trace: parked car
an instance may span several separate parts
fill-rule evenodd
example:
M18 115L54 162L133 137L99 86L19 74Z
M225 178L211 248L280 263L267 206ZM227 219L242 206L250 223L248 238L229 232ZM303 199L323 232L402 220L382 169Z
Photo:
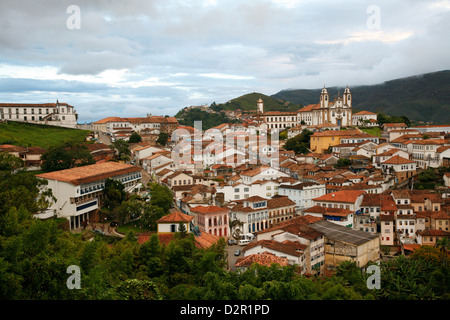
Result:
M239 256L240 255L240 251L241 250L237 249L234 254L235 256Z
M114 221L113 220L110 224L110 227L117 227L118 226L118 222Z
M244 239L239 241L239 245L244 246L250 243L252 241Z
M237 241L234 239L229 239L228 241L228 245L233 245L237 244Z

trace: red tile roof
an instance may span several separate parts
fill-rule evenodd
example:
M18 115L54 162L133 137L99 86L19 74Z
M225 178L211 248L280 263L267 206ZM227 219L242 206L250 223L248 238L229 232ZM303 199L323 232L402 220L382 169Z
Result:
M84 183L88 183L105 179L133 172L140 172L140 168L132 165L115 162L108 162L98 163L90 165L63 170L39 174L35 176L45 179L61 181L70 183L74 185L79 185Z
M307 248L308 246L297 241L288 241L288 240L281 242L276 241L272 240L261 240L252 242L246 246L243 250L245 252L251 249L256 247L261 246L261 248L265 248L284 253L294 256L301 256Z
M289 265L288 260L287 258L283 258L267 252L263 252L265 253L250 255L246 257L239 258L236 260L235 267L251 267L253 264L257 264L265 266L270 266L276 264L277 264L281 266L287 266Z
M355 203L358 197L364 194L365 192L366 191L354 190L347 190L345 191L339 191L327 194L324 195L317 198L314 198L313 201L338 202L349 203Z
M406 164L415 163L415 161L406 159L400 156L396 155L381 163L386 164Z
M191 221L195 218L192 216L190 216L181 212L177 211L175 211L171 213L165 216L164 216L158 220L157 219L157 223L170 223L189 222Z
M208 206L198 206L191 208L191 211L196 213L207 214L212 214L220 212L229 212L229 209L227 208L210 205Z
M345 217L354 212L352 211L347 209L335 208L330 208L319 206L314 206L304 211L306 213L319 213L323 215Z

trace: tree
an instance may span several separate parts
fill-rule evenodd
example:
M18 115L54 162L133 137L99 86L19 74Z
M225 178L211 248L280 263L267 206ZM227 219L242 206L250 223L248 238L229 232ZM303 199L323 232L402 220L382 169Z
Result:
M187 235L187 231L184 223L182 222L180 222L178 226L178 232L180 236L180 238L185 238Z
M105 182L105 187L103 192L104 194L104 203L106 208L107 208L111 211L120 205L122 202L126 200L126 193L124 189L124 185L119 181L114 179L108 178Z
M125 162L130 160L131 151L130 151L128 142L121 139L120 139L113 142L112 145L116 152L115 158L120 161L125 161Z
M301 133L292 138L288 139L283 147L287 150L291 150L298 154L298 153L305 154L309 153L310 143L310 136L314 133L306 129L304 129Z
M11 173L11 172L20 168L24 167L24 163L23 160L10 154L6 152L0 152L0 171L6 171Z
M68 142L58 146L50 147L48 151L41 156L41 160L43 161L42 170L48 172L62 170L71 168L76 167L83 166L96 163L94 159L86 145L82 144L78 144L74 142Z
M336 164L336 168L340 168L347 167L351 165L351 161L349 159L345 158L339 158Z
M158 139L155 141L160 145L165 146L167 142L169 137L168 134L169 133L164 132L160 132Z
M170 212L169 211L172 205L173 201L173 197L172 193L168 187L166 186L161 185L157 183L153 183L151 184L150 185L150 194L151 192L150 204L162 208L166 214Z
M142 204L140 201L131 199L126 201L122 201L119 206L116 207L114 211L116 215L116 218L120 224L123 224L131 220L137 219L141 214L142 210Z
M128 142L131 143L138 143L142 141L142 139L140 135L136 132L133 132L131 136L130 137Z
M157 222L155 222L166 214L165 209L158 206L150 204L151 203L146 203L143 207L143 211L140 219L139 220L139 224L145 229L149 229L155 231L156 231L157 227Z

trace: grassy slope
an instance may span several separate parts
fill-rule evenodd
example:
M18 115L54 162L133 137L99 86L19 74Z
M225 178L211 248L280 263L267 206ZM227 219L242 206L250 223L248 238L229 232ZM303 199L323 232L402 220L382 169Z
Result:
M59 127L13 122L9 122L7 123L0 123L0 144L8 143L9 144L25 146L38 146L47 149L52 146L69 141L83 142L89 131L85 130L79 130Z

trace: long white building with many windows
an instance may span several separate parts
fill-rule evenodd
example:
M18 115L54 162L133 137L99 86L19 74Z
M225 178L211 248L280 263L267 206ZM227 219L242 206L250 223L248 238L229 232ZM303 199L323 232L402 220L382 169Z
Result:
M77 114L73 106L66 103L60 103L57 99L57 103L44 103L40 104L36 103L0 103L0 121L14 121L50 125L72 128L77 128Z
M54 216L62 218L67 218L70 222L70 228L75 229L80 227L82 222L92 218L92 214L100 207L103 202L103 196L106 180L109 178L120 181L125 187L125 191L131 192L135 187L139 187L142 175L139 167L131 165L114 162L107 162L40 174L36 177L48 180L47 188L51 189L56 201L46 212L37 216L37 218L48 218Z

